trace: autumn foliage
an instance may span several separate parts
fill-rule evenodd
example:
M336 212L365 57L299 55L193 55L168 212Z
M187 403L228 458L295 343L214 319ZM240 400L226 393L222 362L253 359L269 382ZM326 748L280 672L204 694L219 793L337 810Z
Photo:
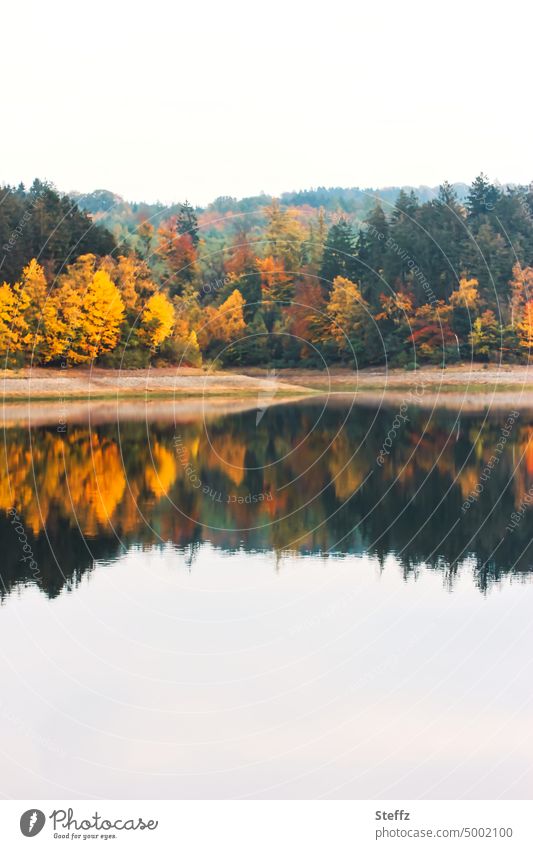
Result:
M5 365L81 365L96 362L110 366L133 367L170 364L201 365L203 361L284 367L302 364L323 367L325 363L384 364L409 367L424 363L443 364L470 360L527 362L533 341L533 264L533 240L520 251L529 261L510 260L481 199L492 187L482 178L477 178L463 207L446 184L437 199L420 205L414 196L401 191L392 211L385 212L378 201L357 230L349 216L307 206L287 206L275 200L264 204L257 219L204 212L201 225L194 209L187 203L154 224L140 213L135 234L130 233L118 255L88 252L76 255L66 264L49 257L44 263L29 255L17 275L0 284L0 351ZM488 270L462 233L470 226L492 262ZM529 224L523 204L500 192L501 216L512 202L515 216L522 215L524 233Z

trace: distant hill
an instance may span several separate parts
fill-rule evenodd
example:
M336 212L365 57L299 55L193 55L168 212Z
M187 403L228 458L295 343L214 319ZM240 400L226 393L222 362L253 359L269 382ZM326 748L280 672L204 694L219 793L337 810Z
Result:
M413 191L421 203L437 197L439 187L417 186L374 188L323 187L282 193L279 199L282 205L294 209L302 220L313 218L319 208L325 209L327 221L340 214L345 215L357 229L378 200L382 201L386 212L392 208L401 189L408 192ZM99 189L89 193L70 192L71 199L96 222L106 227L113 235L118 244L134 244L138 225L147 218L156 229L164 220L179 212L179 202L169 205L126 200L114 192L104 189ZM271 202L274 196L264 194L237 199L229 196L218 197L205 207L196 207L200 227L204 238L220 238L227 229L234 226L235 214L250 213L249 225L261 227L264 222L263 211ZM455 183L454 187L461 202L466 198L468 187L465 183Z
M280 200L283 205L296 207L307 206L317 209L321 207L329 211L343 211L349 214L357 213L362 208L373 205L376 199L381 199L386 204L394 204L401 189L407 192L413 191L421 203L436 197L439 187L417 186L399 186L379 188L363 188L324 187L281 193ZM93 216L112 212L119 213L127 210L136 215L141 211L145 212L171 214L177 209L179 202L169 205L159 203L135 202L127 201L116 193L103 189L99 189L89 193L71 192L70 197L77 202L78 206ZM272 195L263 194L238 199L228 196L218 197L206 207L196 207L197 212L212 211L221 213L251 211L258 210L271 202ZM468 190L468 184L455 182L454 187L460 201L466 197Z
M99 189L87 194L83 194L78 192L71 192L69 196L75 201L80 208L92 215L102 212L108 212L116 206L124 203L124 199L120 196L107 190Z

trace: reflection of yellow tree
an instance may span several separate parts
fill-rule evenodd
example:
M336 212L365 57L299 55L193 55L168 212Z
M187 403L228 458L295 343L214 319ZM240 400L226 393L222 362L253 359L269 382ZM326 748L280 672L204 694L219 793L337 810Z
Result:
M2 450L0 457L0 509L9 510L14 504L21 508L32 501L33 490L29 484L28 477L28 467L30 460L28 454L20 444L7 444L6 451Z
M479 472L477 468L467 466L457 474L456 478L460 488L462 498L465 499L473 493L478 482Z
M533 476L533 427L529 426L524 426L519 429L517 438L516 449L516 460L517 464L513 474L514 501L516 506L519 506L523 501L530 487Z
M112 520L116 509L122 499L127 484L119 449L116 443L93 432L89 440L83 432L69 438L70 450L65 447L66 483L69 498L82 526L88 534L94 533L98 524L102 525Z
M152 447L153 464L148 465L146 469L145 476L146 485L154 494L158 498L168 494L177 476L177 468L176 461L172 453L166 448L159 443L155 442Z
M24 465L27 471L27 478L31 491L31 495L25 507L26 521L35 533L47 522L52 504L59 494L63 497L67 495L64 480L64 457L62 440L55 434L46 433L43 441L37 441L33 443L31 453L28 450ZM32 478L31 467L32 463L36 471L36 487L35 492L31 482Z
M212 438L213 452L206 450L209 467L220 469L236 486L240 486L244 478L245 470L245 466L246 444L236 439L234 435L230 434L223 434Z
M334 483L335 494L340 500L345 500L355 492L363 480L368 469L368 462L364 461L362 452L358 452L352 457L355 447L344 430L333 442L328 457L328 467Z
M251 494L245 487L247 450L258 466L267 448L260 439L245 441L242 432L213 426L210 445L201 423L190 421L180 431L185 453L178 455L170 433L152 432L149 444L137 430L122 456L116 435L103 428L71 427L66 434L45 430L33 432L6 427L5 451L0 456L0 508L7 510L14 506L24 518L24 525L38 535L44 524L52 530L60 518L90 537L109 532L110 524L121 534L138 532L143 540L143 514L162 537L184 545L202 535L199 526L212 523L224 527L224 544L240 544L236 528L250 525L250 502L230 503L206 498L201 488L191 485L186 466L189 462L201 483L238 496L268 494L268 499L253 502L253 522L263 526L264 541L277 550L296 540L297 546L327 548L331 525L326 522L331 500L313 496L329 487L339 501L345 501L357 492L376 454L366 449L352 456L362 434L346 427L334 437L326 428L314 430L304 413L298 423L307 437L297 446L290 430L269 439L268 448L278 457L285 457L283 464L265 465L262 474L253 476L255 489ZM411 422L380 472L379 480L387 487L394 480L403 499L433 473L454 483L464 500L473 491L500 438L500 427L486 428L483 439L479 438L478 428L465 426L463 433L473 450L463 469L447 428L434 421L424 431ZM490 486L498 489L498 477L510 469L512 444L516 445L516 460L524 455L513 477L515 504L521 504L533 479L533 425L515 431L494 470ZM170 496L178 509L167 509L164 496ZM284 486L290 478L297 483Z
M113 441L101 437L93 432L89 438L85 430L76 430L65 440L57 434L45 433L41 439L33 440L31 447L15 442L8 443L8 452L0 467L0 506L6 508L12 505L13 496L10 492L10 485L16 505L24 510L26 523L37 533L50 516L53 507L59 508L61 515L71 517L73 508L83 530L88 533L94 532L98 524L103 524L112 519L124 495L126 480L118 445ZM35 471L35 485L32 479Z
M94 505L96 516L100 523L110 520L122 498L126 484L126 480L118 446L114 442L104 446L98 446L92 457L92 468L88 483L91 501Z

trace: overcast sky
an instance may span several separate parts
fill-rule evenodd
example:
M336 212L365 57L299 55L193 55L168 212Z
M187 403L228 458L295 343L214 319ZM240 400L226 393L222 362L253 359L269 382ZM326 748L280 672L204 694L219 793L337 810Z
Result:
M240 196L320 186L437 185L445 179L468 182L482 170L500 181L528 182L533 178L530 35L531 16L523 3L421 2L277 2L254 4L251 0L108 2L75 3L53 0L5 3L2 12L3 109L0 182L29 182L35 175L53 181L60 190L108 188L130 199L190 200L201 205L221 194Z

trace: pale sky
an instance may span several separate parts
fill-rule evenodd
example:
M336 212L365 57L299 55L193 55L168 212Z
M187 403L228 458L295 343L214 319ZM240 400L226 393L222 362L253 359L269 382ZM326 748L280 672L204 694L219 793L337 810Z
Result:
M2 11L3 117L0 139L0 182L30 182L34 176L53 181L61 191L107 188L131 200L184 200L203 205L219 195L241 196L321 186L437 185L444 180L470 182L481 170L501 182L529 182L533 179L530 38L532 15L525 3L455 2L321 2L272 1L259 4L237 0L173 2L94 2L82 4L64 0L5 3Z

